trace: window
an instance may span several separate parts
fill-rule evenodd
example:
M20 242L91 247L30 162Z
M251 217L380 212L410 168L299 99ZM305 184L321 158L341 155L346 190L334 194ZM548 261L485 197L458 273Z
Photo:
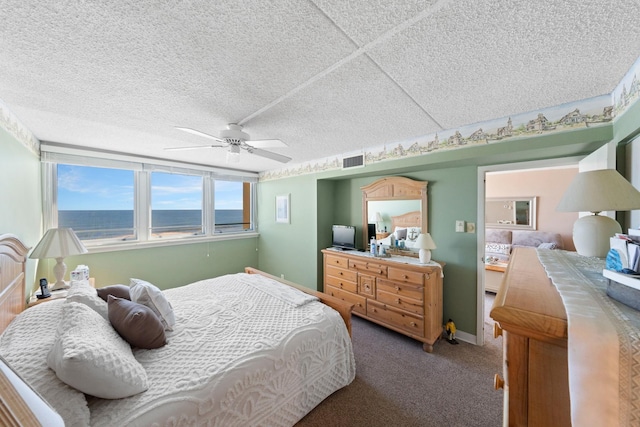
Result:
M252 228L251 213L251 196L249 183L230 181L217 180L215 183L215 192L214 196L215 206L215 232L220 233L236 231L248 230Z
M134 225L134 172L130 170L115 169L59 164L57 168L57 185L58 227L72 227L81 240L114 239L123 240L136 238L137 234Z
M109 246L120 248L124 245L145 243L154 245L188 239L239 237L255 231L255 198L257 173L232 171L196 165L175 164L168 161L156 160L161 164L140 162L140 158L124 155L65 148L52 143L41 143L45 192L43 204L46 227L71 227L86 245L108 250Z
M178 174L172 174L160 172L153 172L151 176L151 238L176 237L190 235L200 235L204 233L202 215L203 193L203 180L201 176L197 176Z

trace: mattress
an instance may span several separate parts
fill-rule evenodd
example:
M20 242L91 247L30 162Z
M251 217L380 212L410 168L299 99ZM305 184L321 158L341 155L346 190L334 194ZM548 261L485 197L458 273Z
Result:
M149 390L127 398L110 400L86 396L92 426L174 426L185 425L240 426L253 425L290 426L294 424L333 392L349 384L355 378L355 362L348 332L339 314L313 297L263 276L240 273L201 281L182 287L164 291L174 310L176 321L172 331L166 331L167 345L154 350L134 349L134 355L147 372ZM49 316L61 313L51 301L40 306L51 306L49 310L27 310L18 317L45 312ZM60 412L73 413L75 408L55 408ZM13 368L27 370L32 361ZM9 333L14 341L21 334L14 331ZM27 341L34 338L22 334Z

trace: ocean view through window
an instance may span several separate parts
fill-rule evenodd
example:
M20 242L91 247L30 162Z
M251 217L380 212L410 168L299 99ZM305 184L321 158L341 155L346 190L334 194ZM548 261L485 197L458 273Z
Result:
M156 242L181 239L197 239L202 237L242 233L255 230L254 215L255 180L247 181L233 177L229 179L215 179L211 173L205 171L175 168L141 167L124 168L55 163L46 175L52 185L53 214L47 221L50 227L71 227L88 246L99 246L140 242ZM111 163L100 160L100 166Z

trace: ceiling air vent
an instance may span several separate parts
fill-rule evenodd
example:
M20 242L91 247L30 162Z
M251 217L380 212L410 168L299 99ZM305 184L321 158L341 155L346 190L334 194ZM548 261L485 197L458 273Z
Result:
M363 167L364 165L364 156L365 155L361 154L360 155L349 157L343 158L343 164L342 168L344 169L356 167Z

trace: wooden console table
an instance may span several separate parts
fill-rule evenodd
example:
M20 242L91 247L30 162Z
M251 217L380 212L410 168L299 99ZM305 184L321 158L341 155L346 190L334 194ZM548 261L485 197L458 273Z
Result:
M364 318L422 342L424 351L432 352L434 343L443 335L443 319L442 296L443 292L442 265L435 263L421 265L417 259L406 257L376 257L364 252L326 249L322 250L324 261L324 293L334 296L354 305L353 314Z
M571 426L569 391L567 347L567 315L560 295L548 277L537 256L535 248L515 248L511 258L504 279L495 299L490 315L495 321L494 336L503 335L504 349L503 379L497 373L494 380L495 388L504 388L505 410L505 426Z

